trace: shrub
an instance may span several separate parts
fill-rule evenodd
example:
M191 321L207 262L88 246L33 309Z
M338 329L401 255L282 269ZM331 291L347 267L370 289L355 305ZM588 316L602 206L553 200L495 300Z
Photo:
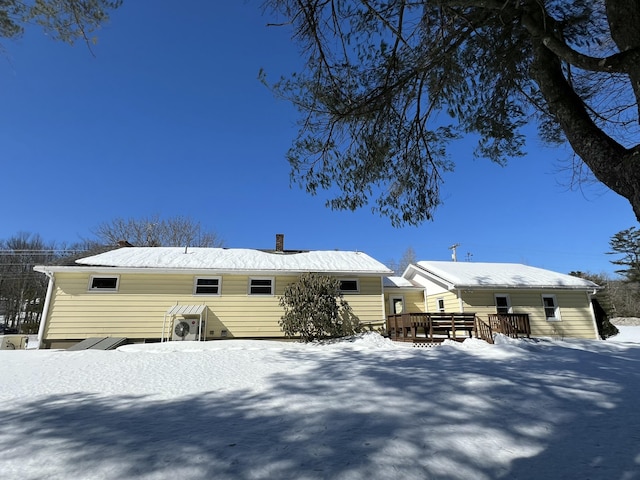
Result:
M362 328L358 317L354 315L348 303L344 298L340 290L340 283L338 279L313 273L303 273L297 281L287 286L280 300L280 304L284 309L284 313L279 323L286 336L294 337L299 335L302 341L308 342L319 339L333 338L351 335L360 332Z

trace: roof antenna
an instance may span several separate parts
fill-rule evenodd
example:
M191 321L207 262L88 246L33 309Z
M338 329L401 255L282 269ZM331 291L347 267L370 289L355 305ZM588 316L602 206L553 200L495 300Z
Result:
M452 258L453 262L457 262L457 258L456 249L461 245L458 243L456 243L449 247L450 250L452 250Z

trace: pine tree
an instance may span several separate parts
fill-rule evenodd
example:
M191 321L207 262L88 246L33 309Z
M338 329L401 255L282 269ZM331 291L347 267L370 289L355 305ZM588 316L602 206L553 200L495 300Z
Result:
M610 246L612 251L607 254L622 254L624 257L610 261L615 265L623 266L624 268L615 271L624 277L626 282L633 283L640 283L640 231L636 227L632 227L617 233L610 239Z

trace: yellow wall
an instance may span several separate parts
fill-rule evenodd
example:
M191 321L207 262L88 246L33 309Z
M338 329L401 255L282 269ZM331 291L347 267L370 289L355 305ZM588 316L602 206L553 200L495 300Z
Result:
M420 312L424 311L424 295L422 290L417 290L395 291L392 289L387 289L384 294L385 304L385 313L388 315L393 313L392 307L390 299L392 298L403 297L404 305L404 312Z
M486 322L488 314L496 313L494 294L509 294L513 313L528 313L533 337L580 338L597 339L597 332L591 312L590 301L585 291L550 290L518 290L510 291L502 290L491 291L475 290L471 292L462 292L465 311L474 312ZM551 322L546 320L542 300L542 294L555 296L559 307L561 320Z
M133 339L161 339L165 312L174 305L208 305L206 337L219 338L221 330L227 330L229 337L283 337L278 323L283 312L279 304L279 298L288 284L294 282L297 276L275 276L275 296L248 294L249 275L221 275L221 295L193 295L195 275L161 274L120 274L118 292L98 292L88 291L90 273L78 272L56 272L55 283L44 336L45 343L54 340L78 340L96 336L115 336ZM382 325L383 319L382 290L380 277L360 277L359 282L359 293L345 294L346 299L362 322L375 322ZM170 330L170 325L166 325L166 335ZM254 277L269 277L269 275L257 275Z
M442 298L444 300L445 312L460 312L461 310L459 301L456 295L450 292L444 292L436 294L427 296L427 311L432 313L440 311L438 307L438 299Z

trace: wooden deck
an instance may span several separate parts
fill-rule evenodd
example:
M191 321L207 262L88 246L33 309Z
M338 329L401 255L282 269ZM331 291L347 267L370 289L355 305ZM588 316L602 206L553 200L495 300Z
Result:
M401 341L417 343L439 343L447 339L459 341L473 337L476 330L476 318L475 313L468 313L408 313L389 315L387 319L387 331L390 338L395 341Z
M482 339L490 343L494 343L493 334L498 333L514 338L530 337L531 331L528 314L489 314L487 323L474 313L462 312L443 312L441 313L408 313L388 315L386 325L389 338L395 341L430 344L436 344L448 339L459 341L474 337Z

